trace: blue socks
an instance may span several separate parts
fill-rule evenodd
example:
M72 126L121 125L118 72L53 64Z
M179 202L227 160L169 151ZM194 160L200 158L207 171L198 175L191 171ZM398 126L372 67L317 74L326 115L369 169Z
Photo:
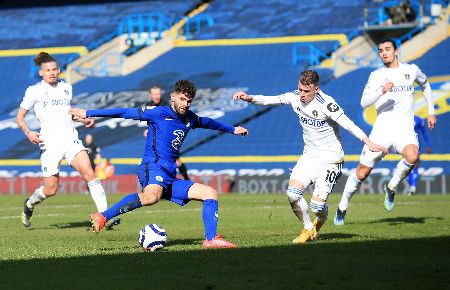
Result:
M408 176L408 182L410 186L415 186L416 188L419 177L418 170L417 166L414 166L414 167Z
M218 212L218 200L208 199L203 201L202 217L204 222L205 234L205 239L208 240L212 240L217 234Z
M110 208L103 212L102 213L108 221L114 217L132 210L142 207L139 197L137 193L133 193L126 196L121 200L115 204Z

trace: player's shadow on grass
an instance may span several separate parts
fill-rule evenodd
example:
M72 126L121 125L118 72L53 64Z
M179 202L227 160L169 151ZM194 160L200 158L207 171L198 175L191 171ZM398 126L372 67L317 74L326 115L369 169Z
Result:
M83 221L79 222L75 222L63 223L53 224L49 226L55 227L60 229L73 228L82 228L91 229L91 222L89 221Z
M450 278L447 274L450 264L448 246L450 242L450 236L441 237L387 240L377 240L336 243L313 243L302 245L263 246L228 250L203 250L200 245L195 249L170 251L171 244L167 244L168 251L149 253L128 251L139 247L131 244L119 246L126 252L107 254L111 251L117 251L117 246L102 248L100 254L73 256L35 259L7 260L0 263L1 274L8 278L2 280L2 289L59 289L63 284L65 289L237 289L407 289L437 289L448 288ZM190 240L179 239L172 242L189 244ZM440 259L436 259L436 249L440 250ZM311 278L317 276L317 268L322 278ZM331 237L331 233L323 236ZM421 261L419 266L415 261ZM388 272L385 267L391 267Z
M167 243L168 246L183 245L201 244L203 240L199 239L178 239L174 240L168 240Z
M443 218L441 217L397 217L393 218L385 218L368 222L367 223L367 224L371 224L386 223L390 225L407 224L424 224L427 219L443 220Z
M320 231L318 235L320 240L324 240L341 239L349 239L355 237L359 237L361 236L356 234L342 233L320 233Z

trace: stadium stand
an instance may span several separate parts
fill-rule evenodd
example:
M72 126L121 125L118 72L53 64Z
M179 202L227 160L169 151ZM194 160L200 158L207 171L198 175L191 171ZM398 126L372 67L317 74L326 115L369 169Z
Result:
M23 9L8 9L0 10L0 32L1 38L0 49L14 49L38 47L69 46L81 45L85 46L96 41L102 37L109 34L116 29L116 24L129 15L134 13L153 12L157 11L162 12L167 16L175 19L182 15L199 1L189 0L187 1L151 1L129 2L86 5L73 5L61 7L38 7ZM28 29L31 27L35 29Z

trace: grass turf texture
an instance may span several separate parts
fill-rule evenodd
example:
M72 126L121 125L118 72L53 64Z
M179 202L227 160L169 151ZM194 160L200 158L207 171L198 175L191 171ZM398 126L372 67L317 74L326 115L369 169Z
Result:
M320 231L319 242L303 245L291 245L291 240L299 233L301 226L292 212L284 195L246 195L232 194L220 197L219 218L219 233L240 247L232 250L202 250L203 230L200 202L191 202L184 209L165 201L151 207L142 208L121 216L122 224L112 231L102 231L98 236L88 230L88 214L95 209L89 196L55 196L36 207L31 229L27 230L21 225L20 216L24 196L0 196L0 289L135 289L152 288L163 289L189 288L200 289L309 289L316 288L339 289L412 289L449 288L450 282L450 196L437 195L397 196L395 210L389 214L383 209L383 195L358 195L353 198L344 227L335 227L332 221L340 195L334 193L330 198L330 219ZM144 253L138 243L138 231L149 222L162 225L168 233L168 243L162 252ZM122 196L109 196L109 204L119 200Z

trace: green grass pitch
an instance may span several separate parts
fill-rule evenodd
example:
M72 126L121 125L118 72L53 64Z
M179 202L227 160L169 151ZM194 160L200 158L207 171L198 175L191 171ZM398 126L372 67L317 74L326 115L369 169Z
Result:
M397 196L395 210L389 214L383 209L383 195L357 195L352 199L345 226L335 227L332 221L340 194L332 194L329 201L330 219L320 231L318 242L304 245L292 245L291 240L300 232L301 226L293 214L284 195L251 195L229 194L221 196L219 206L219 233L240 247L232 250L202 250L203 230L200 202L192 202L183 208L166 201L122 215L122 222L115 230L102 232L96 235L89 231L88 214L95 209L90 197L85 195L57 196L37 206L29 231L21 225L20 214L25 196L0 196L0 289L9 289L223 289L450 289L450 195L412 196ZM166 229L169 241L163 251L144 254L138 243L138 231L148 223L158 223ZM109 204L119 201L121 195L109 196Z

